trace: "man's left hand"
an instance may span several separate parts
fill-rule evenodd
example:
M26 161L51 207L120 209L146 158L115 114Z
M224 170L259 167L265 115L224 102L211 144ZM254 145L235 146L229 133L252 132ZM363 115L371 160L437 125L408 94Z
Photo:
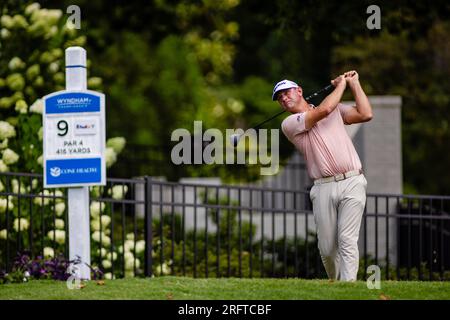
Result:
M348 85L353 85L359 82L359 77L358 73L354 70L350 70L352 71L345 72L344 74L346 81Z

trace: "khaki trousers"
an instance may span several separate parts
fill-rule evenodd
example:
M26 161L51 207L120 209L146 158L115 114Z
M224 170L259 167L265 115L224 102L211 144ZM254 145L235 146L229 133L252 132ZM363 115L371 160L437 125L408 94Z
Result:
M362 174L342 180L319 184L314 185L310 192L310 196L313 206L313 210L318 240L318 245L323 264L328 275L329 279L339 279L345 281L352 281L356 280L359 264L359 259L358 240L361 221L365 206L366 200L367 181Z

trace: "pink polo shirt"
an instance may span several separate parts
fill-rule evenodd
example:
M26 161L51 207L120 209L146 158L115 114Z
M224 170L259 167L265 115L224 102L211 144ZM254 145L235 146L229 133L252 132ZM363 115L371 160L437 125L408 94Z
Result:
M305 118L306 112L293 114L284 119L281 126L284 134L296 147L304 156L309 176L314 179L331 176L362 168L361 162L352 142L346 131L344 125L343 116L348 109L353 107L339 103L337 107L325 118L316 123L310 130L305 129Z

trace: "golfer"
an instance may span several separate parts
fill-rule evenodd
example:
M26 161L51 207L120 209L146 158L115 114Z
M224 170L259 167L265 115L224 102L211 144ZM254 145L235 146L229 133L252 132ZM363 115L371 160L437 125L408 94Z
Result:
M369 101L360 84L358 73L350 70L331 81L335 89L316 107L307 103L303 96L302 88L294 82L287 80L280 81L274 87L272 99L277 100L283 109L291 113L282 123L282 130L285 135L304 156L309 176L314 180L314 184L310 192L321 258L329 279L333 280L352 281L356 280L359 263L358 239L361 221L365 205L367 182L363 174L361 162L352 142L345 129L344 125L366 122L372 119L372 109ZM340 101L344 92L349 86L357 106L343 105Z

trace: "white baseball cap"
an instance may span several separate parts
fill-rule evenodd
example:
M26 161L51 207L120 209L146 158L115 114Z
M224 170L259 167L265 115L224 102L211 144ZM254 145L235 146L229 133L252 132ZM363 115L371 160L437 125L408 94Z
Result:
M273 91L272 100L275 101L277 92L286 89L299 87L298 84L292 81L286 79L277 83L274 87Z

